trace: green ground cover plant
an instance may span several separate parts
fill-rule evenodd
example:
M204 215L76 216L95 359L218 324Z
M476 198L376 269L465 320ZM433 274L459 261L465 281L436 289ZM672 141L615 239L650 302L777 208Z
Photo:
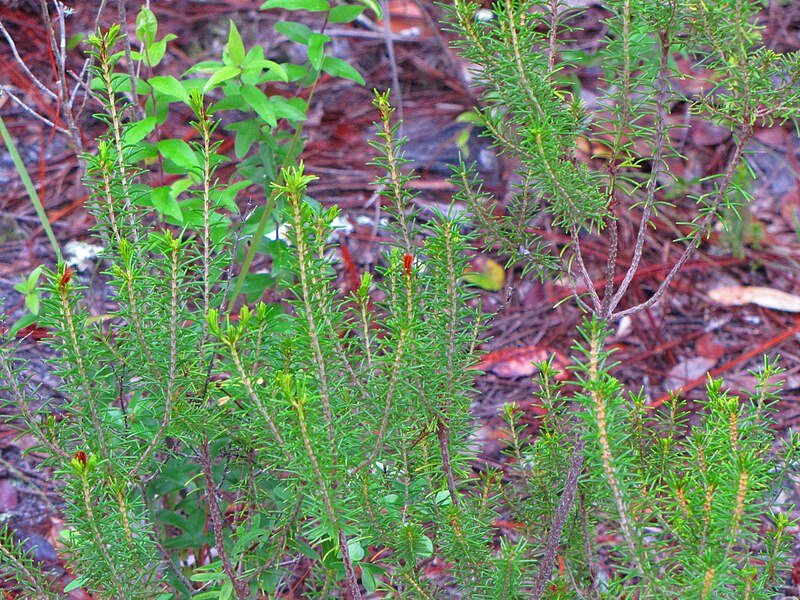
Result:
M452 211L423 223L414 213L406 161L386 93L375 93L377 164L384 173L377 182L392 216L394 238L377 273L364 273L352 294L339 291L330 238L337 208L324 209L305 194L313 177L300 162L263 174L266 202L287 226L285 305L241 298L230 274L237 262L234 196L240 187L219 181L219 110L253 108L252 123L235 129L238 156L258 172L269 161L246 162L251 126L270 137L285 100L262 99L259 84L290 70L243 46L233 24L222 63L195 67L206 79L149 78L140 82L153 101L140 116L121 91L133 92L131 74L116 69L121 31L116 27L91 37L96 82L108 131L88 156L87 180L114 308L100 319L89 314L83 290L67 264L42 273L40 323L53 333L52 373L61 380L58 399L43 399L16 374L25 369L9 341L0 350L1 380L20 416L12 423L34 436L63 487L65 529L62 553L75 577L68 588L85 588L99 598L361 598L370 593L389 598L775 598L782 585L794 524L775 503L785 472L795 461L798 439L776 441L770 429L780 367L765 359L755 394L741 399L713 380L695 417L678 397L657 412L616 380L606 338L615 319L652 307L708 231L721 207L733 210L746 193L736 186L748 141L759 124L795 118L799 57L765 51L755 21L758 2L608 2L600 108L589 111L560 74L569 68L563 49L572 11L555 2L506 0L491 21L475 19L477 5L456 0L448 19L484 91L480 121L502 149L519 160L520 186L502 219L468 167L453 175L487 239L541 277L563 276L587 315L574 344L570 383L562 382L549 361L540 365L539 397L548 410L536 439L524 438L516 406L504 407L509 433L509 474L474 468L473 367L485 321L476 290L464 281L467 251L478 239L463 215ZM671 141L668 111L678 101L734 132L737 143L721 173L704 179L685 199L698 210L679 243L685 249L660 288L640 305L625 304L654 215L665 212L670 160L682 160ZM63 594L6 530L0 538L0 564L23 596L55 599ZM190 108L195 136L191 143L151 143L160 99ZM711 74L706 92L688 99L671 87L675 56L681 53ZM160 155L185 184L160 194L147 186L142 152ZM603 289L597 289L580 247L586 237L603 235L610 248ZM578 138L600 134L609 150L605 169L594 168L574 158ZM264 7L305 8L354 19L359 6L332 6L325 0L274 0ZM543 211L572 241L564 247L547 247L530 225ZM325 68L324 39L292 25L283 33L308 43L311 71ZM143 61L154 67L162 50L149 15L142 13ZM641 217L633 248L620 248L618 222L627 212ZM614 541L602 563L595 539L602 530ZM632 259L618 287L614 284L619 253ZM510 516L521 526L509 535L496 524ZM218 84L225 89L218 105L207 96ZM38 280L31 277L20 289L31 296Z

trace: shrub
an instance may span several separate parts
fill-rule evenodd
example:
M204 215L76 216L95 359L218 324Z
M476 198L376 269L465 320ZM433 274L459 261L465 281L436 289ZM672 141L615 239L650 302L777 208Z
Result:
M92 37L110 132L89 159L89 183L115 308L101 319L89 317L79 283L65 264L48 273L41 320L54 334L52 368L63 400L44 403L16 374L25 368L9 344L0 349L0 368L27 430L33 433L64 486L64 550L80 587L109 598L243 598L296 593L309 597L361 597L364 590L397 597L536 598L770 598L779 586L789 542L790 521L779 511L763 526L797 442L791 439L776 459L769 427L778 367L765 360L756 394L742 402L712 380L696 423L678 398L661 411L650 410L642 394L627 394L610 372L613 365L605 341L611 320L652 306L702 238L720 207L734 205L734 173L757 123L794 116L798 57L776 55L760 48L753 3L607 3L609 34L602 52L606 73L601 115L591 115L556 76L565 66L558 35L570 13L556 3L507 1L492 24L474 20L476 6L457 0L450 18L485 90L482 122L503 150L519 158L522 183L505 219L496 219L469 168L456 173L464 197L493 241L544 277L558 271L570 281L577 303L589 313L574 348L573 383L559 383L550 361L541 365L540 397L549 410L536 440L523 439L515 407L507 406L514 479L472 470L471 368L484 321L473 289L464 283L465 253L474 237L460 217L444 214L423 225L415 218L388 94L376 94L380 186L394 216L395 240L376 276L366 272L352 293L339 292L328 238L337 209L322 209L304 194L312 178L301 165L285 167L269 188L288 226L292 276L289 305L239 305L227 277L234 249L223 209L231 196L215 176L217 122L202 89L190 86L176 96L192 109L197 142L181 148L190 197L181 222L161 223L135 199L142 171L135 163L139 122L123 123L124 104L114 92L117 29ZM674 52L682 52L715 74L705 95L682 100L735 132L738 144L725 168L690 199L699 207L681 257L654 296L639 305L620 307L641 259L644 236L663 200L668 160L680 160L670 141L667 111L679 94L668 86ZM52 583L6 534L0 541L0 560L28 595L58 597ZM619 243L617 221L624 206L642 216L630 266L618 288L613 285ZM582 235L606 233L610 249L604 290L595 289L581 251ZM592 170L572 157L577 139L601 131L610 152L606 170ZM528 230L541 206L573 241L566 248L548 248ZM596 532L612 531L611 577L600 576ZM522 524L514 535L498 534L497 519L511 514ZM232 27L227 56L243 57ZM639 156L633 139L646 138L649 156Z

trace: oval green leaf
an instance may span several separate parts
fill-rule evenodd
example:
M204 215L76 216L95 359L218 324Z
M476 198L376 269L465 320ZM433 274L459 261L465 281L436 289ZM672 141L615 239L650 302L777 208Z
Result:
M241 95L250 107L269 125L274 128L278 126L275 112L269 99L263 91L252 85L243 85L240 91Z
M365 81L362 75L353 67L345 61L331 56L326 56L323 61L320 69L332 76L351 80L356 82L361 85L365 85Z
M204 94L217 85L227 80L237 77L242 72L239 66L223 66L213 74L206 83L203 89Z
M328 22L333 23L348 23L353 21L364 12L366 7L354 5L340 5L332 8L328 17Z
M179 80L172 76L158 76L148 79L148 82L156 92L168 96L175 97L188 104L189 100L188 93Z
M288 10L306 10L312 12L321 12L330 10L330 6L328 0L268 0L259 7L263 10L274 8L282 8Z
M177 165L183 168L190 169L198 166L197 158L193 150L185 141L178 139L167 139L159 142L156 145L160 154L166 159L170 160Z

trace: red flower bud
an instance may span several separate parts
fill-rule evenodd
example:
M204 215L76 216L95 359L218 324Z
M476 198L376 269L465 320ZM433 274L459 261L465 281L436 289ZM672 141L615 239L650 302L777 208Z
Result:
M81 450L75 452L74 458L85 467L87 464L87 454L83 451L79 451Z
M61 290L64 290L71 279L74 272L68 265L64 267L64 271L59 281L59 286Z
M413 257L409 254L404 254L403 259L403 264L406 276L410 278L412 273Z

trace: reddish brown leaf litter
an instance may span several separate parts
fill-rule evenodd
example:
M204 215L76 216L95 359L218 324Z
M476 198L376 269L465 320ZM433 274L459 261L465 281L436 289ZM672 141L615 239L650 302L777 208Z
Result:
M562 381L568 379L567 367L569 360L561 352L535 346L507 348L486 353L482 355L479 362L472 368L490 372L499 377L508 379L529 378L537 374L539 370L536 364L553 358L552 367L560 373L555 379Z

